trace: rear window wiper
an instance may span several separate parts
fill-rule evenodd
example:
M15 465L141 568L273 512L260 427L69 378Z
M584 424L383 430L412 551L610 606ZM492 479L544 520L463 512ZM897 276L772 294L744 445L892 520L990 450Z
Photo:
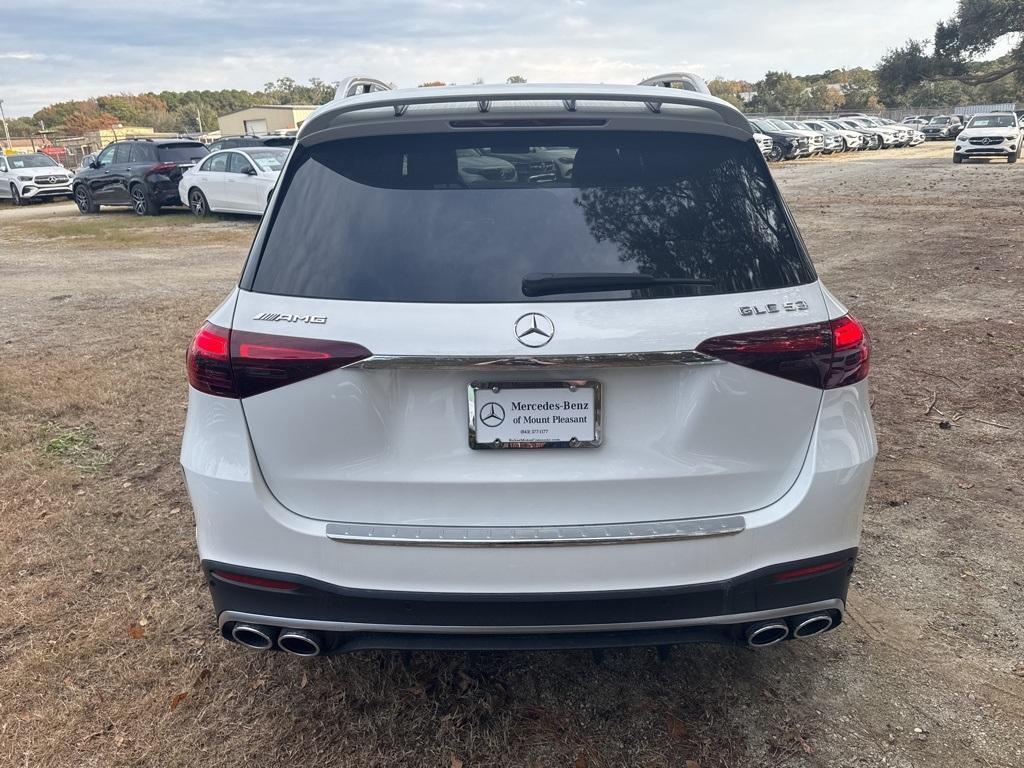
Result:
M629 290L667 286L717 287L716 281L695 279L658 277L636 273L531 273L522 278L522 293L526 296L533 297L560 294Z

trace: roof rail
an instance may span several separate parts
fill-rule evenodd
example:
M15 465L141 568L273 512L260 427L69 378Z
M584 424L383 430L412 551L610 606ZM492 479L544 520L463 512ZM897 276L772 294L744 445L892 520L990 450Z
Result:
M354 75L344 78L339 82L335 95L335 99L339 99L349 97L355 95L382 91L393 90L390 85L380 80L370 77Z
M693 73L685 72L673 72L659 75L642 80L638 85L672 88L678 86L682 89L707 94L711 93L703 78Z

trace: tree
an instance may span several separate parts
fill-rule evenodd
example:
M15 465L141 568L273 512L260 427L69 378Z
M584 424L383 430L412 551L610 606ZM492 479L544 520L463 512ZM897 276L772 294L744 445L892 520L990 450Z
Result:
M12 137L29 137L39 131L40 127L37 121L30 117L19 117L7 120L8 129Z
M810 88L806 95L806 107L810 110L821 112L834 112L845 104L846 96L841 85L820 82Z
M76 101L69 101L67 102L61 102L50 105L38 111L33 115L33 119L37 122L42 122L48 127L56 127L62 125L69 116L77 111L84 102Z
M738 80L729 80L719 77L717 77L707 82L711 94L732 104L738 108L744 108L744 103L739 94L745 92L749 92L753 90L753 86L749 83Z
M82 102L79 108L66 117L61 126L65 132L73 134L80 134L90 131L110 128L121 123L117 116L101 111L95 102Z
M523 84L527 83L527 79L521 75L515 74L510 76L506 80L506 84Z
M315 77L310 79L308 85L300 85L292 77L281 77L277 81L265 83L263 91L267 102L274 104L322 104L333 100L338 82L327 82Z
M889 51L880 62L878 71L883 91L889 95L905 92L925 81L933 82L954 80L967 85L982 85L996 82L1004 78L1024 73L1024 0L960 0L956 14L950 19L938 22L931 45L925 41L908 40L904 46ZM977 58L991 51L995 44L1008 37L1012 47L1009 54L996 62L976 62Z
M804 106L806 85L788 72L768 71L763 80L755 84L754 90L758 93L751 105L756 109L763 111L789 113L798 111Z

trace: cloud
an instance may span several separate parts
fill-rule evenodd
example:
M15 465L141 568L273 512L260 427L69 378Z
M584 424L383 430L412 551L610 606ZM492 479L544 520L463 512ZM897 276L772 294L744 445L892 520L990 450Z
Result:
M41 60L47 58L45 54L22 51L14 51L6 52L0 51L0 60L13 60L22 61Z
M841 66L873 66L888 48L901 44L907 37L929 37L936 21L955 11L956 0L864 0L835 10L817 0L786 0L784 13L758 4L726 0L711 4L689 0L522 0L512 3L483 0L394 0L390 2L307 0L298 5L288 0L196 0L190 4L148 4L128 12L122 0L94 0L87 4L65 0L37 0L19 5L0 28L0 93L10 114L30 114L47 104L109 93L218 88L256 89L278 77L338 79L349 73L366 73L406 86L437 78L448 82L499 81L518 73L535 82L637 82L641 77L688 67L707 75L758 80L768 68L808 73ZM46 55L24 50L24 40L45 40Z

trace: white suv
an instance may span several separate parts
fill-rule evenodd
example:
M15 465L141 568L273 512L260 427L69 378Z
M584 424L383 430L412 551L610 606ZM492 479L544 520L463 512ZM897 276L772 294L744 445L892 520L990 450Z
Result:
M72 197L71 185L73 174L44 153L0 155L0 197L9 198L16 205L21 205L30 200L67 196Z
M1024 127L1013 112L981 114L973 115L966 127L957 135L953 156L953 163L962 163L965 159L993 157L1005 157L1009 163L1015 163L1021 155L1022 145L1024 141Z
M222 634L246 646L308 655L363 648L564 648L710 641L764 646L829 630L842 620L876 446L867 396L868 340L863 328L818 281L796 228L741 112L706 93L651 86L531 85L451 87L389 91L379 82L360 81L311 115L301 128L236 289L209 317L188 349L189 405L181 458L196 517L198 545ZM502 158L517 170L467 184L458 159L468 151ZM539 173L553 146L571 166L564 174Z

